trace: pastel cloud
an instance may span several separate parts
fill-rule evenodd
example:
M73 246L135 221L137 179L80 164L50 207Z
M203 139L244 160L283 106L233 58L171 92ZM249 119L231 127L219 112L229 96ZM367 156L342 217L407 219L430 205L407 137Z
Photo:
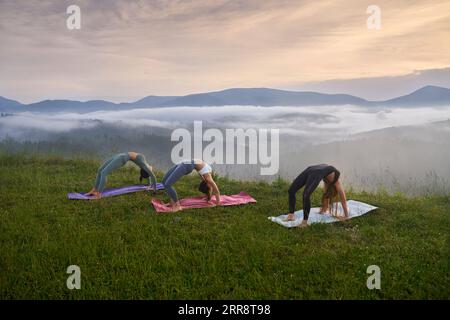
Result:
M26 102L49 98L130 100L150 94L183 94L234 87L254 87L301 88L302 84L333 79L349 79L365 77L384 77L408 74L416 70L444 68L450 66L450 42L445 40L450 36L450 3L446 1L376 1L382 13L382 29L374 31L366 28L367 4L357 0L338 1L258 0L236 1L225 0L179 1L125 1L121 0L107 1L68 0L58 1L12 1L0 0L0 80L2 86L0 94ZM66 9L69 4L78 4L82 11L82 30L70 31L65 27Z

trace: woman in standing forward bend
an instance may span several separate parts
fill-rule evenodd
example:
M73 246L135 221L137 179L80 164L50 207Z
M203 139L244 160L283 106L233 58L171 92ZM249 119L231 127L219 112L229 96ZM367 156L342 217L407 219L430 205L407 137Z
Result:
M149 178L149 184L154 191L156 190L156 178L153 172L153 168L147 163L144 155L140 153L132 152L124 153L117 154L112 157L103 163L103 165L98 169L95 184L93 188L87 195L93 195L97 199L101 198L101 194L105 188L106 180L107 175L113 171L125 165L129 161L131 161L137 165L140 169L140 182L144 178Z
M324 183L324 192L322 198L322 205L320 213L324 213L328 211L331 203L332 205L334 199L339 196L344 212L345 217L335 217L341 220L344 220L348 218L348 210L345 192L339 179L340 173L335 167L325 164L321 164L308 167L293 181L288 191L289 199L289 213L287 221L295 220L294 211L295 213L296 199L296 195L297 191L304 187L303 196L303 220L299 227L306 227L311 207L311 195L322 180Z
M174 165L165 175L161 181L169 196L173 212L182 210L176 190L173 188L173 184L184 176L189 174L196 169L202 180L198 189L207 195L207 201L210 201L212 194L215 194L216 205L220 205L220 192L217 185L213 179L211 166L202 160L198 159L194 159L190 160L184 160Z

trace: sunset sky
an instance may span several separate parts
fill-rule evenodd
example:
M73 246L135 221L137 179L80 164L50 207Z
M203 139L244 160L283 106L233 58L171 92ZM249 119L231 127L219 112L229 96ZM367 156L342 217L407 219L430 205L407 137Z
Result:
M261 0L232 1L228 0L144 1L10 0L0 0L0 95L26 103L44 99L104 99L114 101L131 101L149 95L178 95L237 87L267 87L296 90L309 89L328 91L344 91L371 99L386 98L420 85L420 81L406 88L401 82L406 79L428 76L424 83L450 86L450 1L372 1L350 0L343 1ZM66 26L66 8L73 3L81 7L81 30L69 30ZM367 7L373 3L381 8L381 30L367 29Z

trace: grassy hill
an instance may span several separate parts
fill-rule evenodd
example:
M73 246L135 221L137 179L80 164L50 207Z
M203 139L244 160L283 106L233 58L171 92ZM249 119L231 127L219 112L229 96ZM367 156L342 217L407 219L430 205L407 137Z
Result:
M304 230L284 228L268 220L267 216L287 212L287 182L279 181L273 184L230 181L224 178L218 179L222 193L230 194L244 190L258 200L257 204L186 211L173 214L156 214L150 203L150 195L143 192L95 201L68 201L65 194L72 191L86 191L91 188L99 162L0 155L0 299L281 299L450 299L449 233L450 227L450 196L412 198L380 192L375 194L349 192L348 198L367 202L381 208L365 216L341 223L312 226ZM138 171L131 167L114 172L107 186L119 186L137 183ZM69 290L66 286L66 268L73 263L81 268L81 290ZM381 290L368 290L366 268L374 263L381 268ZM176 185L180 196L197 195L198 178L192 175ZM313 205L319 205L320 193L320 189L314 194ZM169 200L164 191L156 197Z

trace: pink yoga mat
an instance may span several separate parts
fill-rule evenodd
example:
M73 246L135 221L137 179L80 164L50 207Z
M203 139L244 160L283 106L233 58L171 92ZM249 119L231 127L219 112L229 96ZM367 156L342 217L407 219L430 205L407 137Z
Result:
M256 203L257 201L245 192L240 192L239 194L233 195L221 195L221 206L228 206L245 204L250 203ZM180 203L183 210L187 209L212 207L215 203L214 196L209 203L206 200L206 196L199 196L201 197L189 198L180 200ZM156 199L152 199L151 202L158 213L165 213L172 212L169 203L166 204Z

